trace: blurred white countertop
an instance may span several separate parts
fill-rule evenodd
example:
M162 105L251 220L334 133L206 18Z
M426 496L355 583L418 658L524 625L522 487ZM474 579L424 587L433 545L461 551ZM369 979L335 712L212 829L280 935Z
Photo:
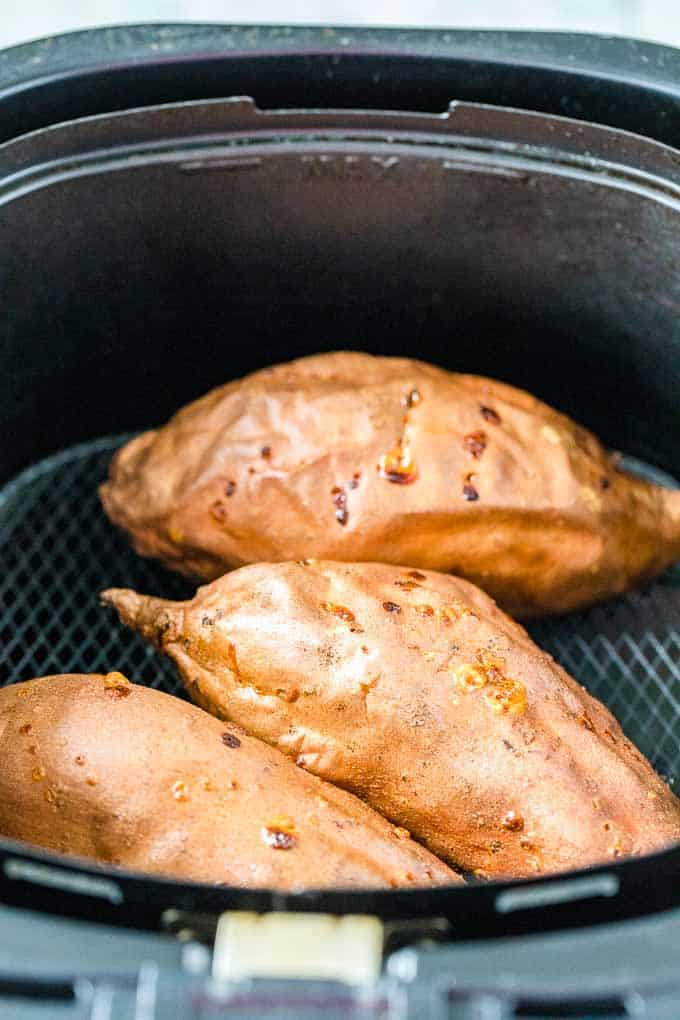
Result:
M316 24L470 28L512 28L591 32L635 37L680 46L680 0L550 0L512 4L505 0L458 0L424 0L416 5L410 0L374 0L371 4L357 0L213 0L25 0L17 4L0 0L0 48L57 33L110 24L177 21L273 24Z

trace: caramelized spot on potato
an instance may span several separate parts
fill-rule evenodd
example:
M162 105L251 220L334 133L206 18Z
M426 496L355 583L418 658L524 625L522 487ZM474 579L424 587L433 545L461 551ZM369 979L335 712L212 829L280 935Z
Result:
M484 698L489 707L494 711L500 714L519 714L525 711L527 704L526 690L523 684L516 680L509 678L496 678L493 683L484 693Z
M426 575L417 570L412 570L408 572L408 577L417 581L421 581L426 580Z
M417 478L417 469L409 448L405 445L399 445L380 457L378 468L380 475L388 481L397 484L412 484Z
M488 682L488 678L485 671L476 665L472 664L462 664L456 668L454 675L457 683L460 688L465 691L476 690L483 688Z
M509 810L503 817L501 824L504 829L515 832L522 831L524 827L524 821L522 816L513 810Z
M171 789L172 789L173 798L181 802L186 802L189 798L189 793L187 785L185 782L179 780L174 782Z
M210 508L210 514L217 522L221 523L226 519L227 513L226 507L222 500L215 500Z
M277 816L265 825L261 830L261 835L263 840L266 844L274 849L281 850L288 850L294 847L297 841L297 834L294 821L287 815Z
M235 734L228 732L224 732L221 737L222 742L227 746L231 748L237 748L241 746L241 741Z
M41 766L36 766L32 771L31 776L33 781L38 782L44 780L46 776L46 770Z
M432 606L425 604L420 604L415 606L415 610L419 615L427 617L433 617L435 614L434 608Z
M487 440L486 433L482 431L475 431L465 436L463 440L464 449L475 459L479 459L482 455L487 445Z
M272 454L272 450L271 446L267 445L263 445L260 449L260 454L263 459L267 460L271 459Z
M595 732L595 727L590 717L586 712L582 712L578 717L578 722L586 729L590 732Z
M19 733L25 735L31 732L32 727L30 723L24 723L19 729Z
M83 766L85 763L85 758L81 753L74 758L74 762L79 766Z
M292 686L289 688L281 688L276 691L277 696L281 698L284 701L291 704L297 701L300 696L300 689L296 686Z
M401 606L391 601L384 601L382 604L382 608L386 611L390 613L401 613Z
M224 487L224 492L225 496L229 498L233 496L236 491L237 487L236 481L232 480L228 480Z
M88 775L86 778L86 782L89 786L93 787L97 785L98 781L96 777L92 775Z
M352 623L356 620L355 614L350 610L343 606L329 602L325 602L321 604L321 608L337 616L344 621Z
M497 412L491 408L485 405L480 405L480 411L485 420L495 425L501 425L501 419Z
M115 671L108 674L104 677L104 685L105 693L110 697L118 699L127 697L131 692L131 685L129 680L120 672Z

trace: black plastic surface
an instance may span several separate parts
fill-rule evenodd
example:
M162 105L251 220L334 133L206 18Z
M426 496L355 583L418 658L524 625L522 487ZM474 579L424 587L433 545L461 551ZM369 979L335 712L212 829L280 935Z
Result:
M680 54L671 48L633 40L560 33L451 30L413 30L356 28L169 24L123 26L53 37L0 53L0 139L71 118L137 106L240 94L252 95L262 108L317 107L416 110L439 113L453 98L564 115L634 131L677 146L680 135Z

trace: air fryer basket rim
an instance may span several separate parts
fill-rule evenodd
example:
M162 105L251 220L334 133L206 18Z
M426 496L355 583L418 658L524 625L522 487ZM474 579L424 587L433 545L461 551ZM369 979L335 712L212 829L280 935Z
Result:
M680 848L674 848L637 860L629 860L584 871L520 881L435 890L386 892L327 892L284 895L266 891L214 888L187 884L112 871L89 863L82 864L5 840L0 840L0 895L6 903L35 907L35 889L40 886L43 906L56 912L140 927L159 927L167 910L174 909L215 913L231 908L262 910L317 910L342 913L348 912L375 913L387 918L422 917L446 917L458 930L460 937L471 938L512 931L529 931L594 923L671 908L680 903L680 891L673 879L680 865ZM545 890L542 903L552 903L549 918L545 909L535 909L531 895L522 901L521 890ZM508 912L501 911L502 894L517 891L516 907ZM5 100L11 99L11 87L0 99L0 118Z
M249 93L263 106L345 106L440 111L454 98L562 114L638 132L677 145L677 112L680 101L680 53L666 46L631 39L575 33L445 29L439 30L271 26L214 24L144 24L96 29L56 36L14 47L0 54L0 138L4 139L54 122L139 105Z

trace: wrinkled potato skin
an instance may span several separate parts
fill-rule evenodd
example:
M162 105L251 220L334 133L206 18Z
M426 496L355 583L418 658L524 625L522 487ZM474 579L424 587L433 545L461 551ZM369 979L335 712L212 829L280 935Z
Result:
M103 599L116 607L122 620L142 633L174 661L191 696L211 712L231 720L295 758L302 767L353 792L457 868L487 876L524 876L578 867L655 850L680 838L680 803L628 740L609 711L572 679L481 591L465 581L439 574L378 564L311 562L248 566L201 588L191 602L175 603L113 589ZM514 695L500 706L494 697L506 691Z
M115 457L100 497L110 518L130 533L136 550L192 577L209 580L245 563L313 558L400 563L458 574L485 588L509 613L522 618L577 609L616 594L657 573L680 557L680 494L649 485L616 470L613 460L591 434L523 391L489 379L452 373L417 361L337 351L266 369L217 389L179 411L166 426L133 439ZM385 467L398 481L389 481L380 470L381 458L391 455Z
M456 874L357 799L305 773L277 751L180 700L145 687L111 681L103 676L65 675L44 678L4 688L0 693L0 832L7 837L137 871L209 883L294 891L303 888L421 886L462 881ZM294 846L277 850L263 840L262 828L277 823L287 831L293 822ZM240 742L239 746L224 744L225 731Z

